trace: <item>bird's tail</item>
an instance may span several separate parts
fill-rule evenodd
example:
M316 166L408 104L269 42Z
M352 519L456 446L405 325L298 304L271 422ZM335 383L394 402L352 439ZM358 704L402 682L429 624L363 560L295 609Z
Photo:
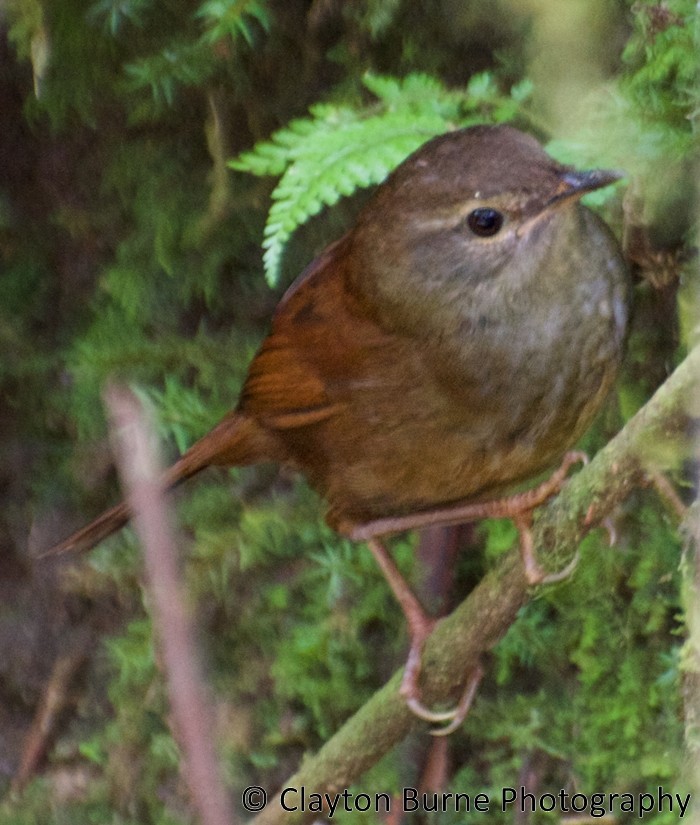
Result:
M253 422L241 414L235 413L226 417L212 430L188 449L163 475L163 486L167 491L211 465L225 465L232 466L252 463L266 457L260 446L261 438ZM104 512L87 525L42 553L41 558L72 552L85 552L124 526L131 519L131 512L125 500Z

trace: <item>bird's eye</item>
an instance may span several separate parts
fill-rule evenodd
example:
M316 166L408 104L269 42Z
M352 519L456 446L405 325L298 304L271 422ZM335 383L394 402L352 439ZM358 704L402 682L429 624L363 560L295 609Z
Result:
M502 227L504 219L502 214L493 208L485 207L474 209L467 217L467 223L472 232L478 236L483 237L490 237L496 235Z

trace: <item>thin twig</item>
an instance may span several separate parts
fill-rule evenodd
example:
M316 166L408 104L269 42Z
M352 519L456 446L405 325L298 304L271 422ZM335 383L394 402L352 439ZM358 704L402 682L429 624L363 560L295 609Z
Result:
M662 500L666 505L674 514L679 521L683 520L687 514L687 507L670 481L661 471L653 470L649 474L649 478L659 494Z
M160 639L170 701L179 741L183 752L184 772L193 803L205 825L231 825L234 820L231 805L221 778L214 746L213 725L208 694L196 650L194 633L186 605L186 598L177 561L174 533L166 506L161 472L150 429L145 424L143 414L134 396L124 389L110 388L105 394L117 448L117 458L137 534L143 546L146 570L152 598L153 621Z
M69 692L75 676L88 655L90 646L86 634L80 634L80 641L72 646L71 650L59 656L55 661L28 734L25 739L19 766L12 782L12 789L17 792L21 792L32 777L44 755L55 732L58 720L69 701Z

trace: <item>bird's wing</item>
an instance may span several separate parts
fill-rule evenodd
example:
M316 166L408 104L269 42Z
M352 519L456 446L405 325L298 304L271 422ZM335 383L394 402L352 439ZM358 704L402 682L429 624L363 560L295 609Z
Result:
M272 329L252 363L242 393L238 409L270 428L279 430L308 426L334 416L345 408L343 398L351 389L353 381L361 380L369 353L381 344L386 334L361 312L356 298L348 287L345 264L350 236L345 236L327 249L311 263L284 296L275 314Z

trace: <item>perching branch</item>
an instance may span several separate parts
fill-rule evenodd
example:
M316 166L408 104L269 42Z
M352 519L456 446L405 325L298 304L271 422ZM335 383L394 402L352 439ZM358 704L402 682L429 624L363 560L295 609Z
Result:
M700 417L700 347L696 347L649 401L591 463L573 477L556 498L538 512L533 529L533 540L541 564L556 571L572 558L584 535L601 523L611 510L645 479L647 472L658 472L677 465L687 453L691 419ZM451 615L440 622L426 644L422 672L422 696L428 705L453 702L481 654L495 646L513 623L521 606L528 600L528 591L517 549L508 553ZM304 788L309 792L334 794L348 787L418 725L424 725L412 715L398 695L400 670L312 757L305 760L300 770L281 787ZM254 825L290 825L314 819L316 813L284 810L277 792L253 821Z

